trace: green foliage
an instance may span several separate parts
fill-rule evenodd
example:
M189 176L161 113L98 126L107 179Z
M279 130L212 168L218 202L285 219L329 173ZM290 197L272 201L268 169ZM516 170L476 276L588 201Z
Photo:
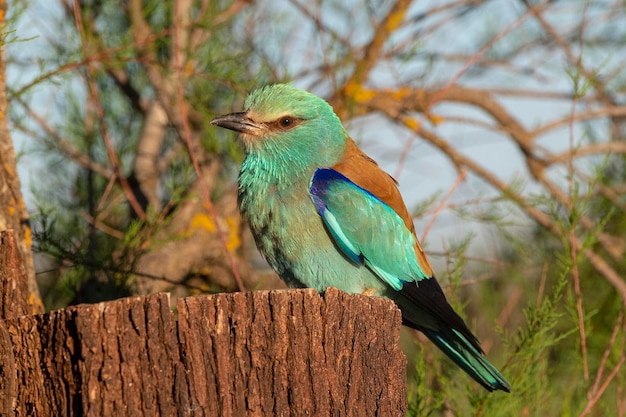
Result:
M489 317L497 317L514 299L507 296L520 292L519 307L508 320L509 324L494 337L502 340L502 346L497 345L486 354L508 379L512 387L512 393L487 393L452 366L451 362L428 344L418 344L408 353L412 366L409 375L409 416L534 416L579 415L588 405L593 385L600 386L615 367L624 360L625 329L622 317L624 310L620 297L606 281L598 277L585 254L585 248L596 248L599 234L612 233L623 223L626 213L618 209L608 200L594 192L596 185L614 180L603 175L604 169L596 169L597 176L584 191L571 177L570 195L572 202L572 211L548 198L537 198L536 202L563 231L559 237L538 228L531 233L510 234L510 227L498 226L501 232L501 259L507 263L503 269L489 267L490 282L472 285L471 291L458 291L461 298L469 301L466 308ZM608 389L591 407L597 415L618 415L619 396L626 379L623 370L607 382ZM446 276L454 282L453 289L464 290L459 271L468 271L468 265L462 261L468 245L452 245L447 255L447 270L441 280L446 283ZM508 224L506 207L489 206L491 221ZM581 227L583 215L596 221L593 229ZM582 247L572 251L572 233L581 241ZM477 220L484 221L484 211L476 209ZM472 216L471 210L462 210L466 219ZM585 332L584 344L580 331L581 322ZM589 368L589 378L584 378L585 367ZM581 289L577 296L576 279Z

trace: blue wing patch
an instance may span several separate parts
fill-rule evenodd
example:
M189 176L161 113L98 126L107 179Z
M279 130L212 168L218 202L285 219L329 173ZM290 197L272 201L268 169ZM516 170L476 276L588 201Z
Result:
M335 241L347 257L356 264L362 265L364 262L363 256L359 251L350 241L343 231L341 226L332 212L328 210L325 200L327 200L333 181L344 181L353 185L358 188L360 188L341 173L331 169L318 169L313 176L310 187L310 192L318 213L322 218L328 229Z
M316 171L311 181L310 192L313 202L327 229L337 245L347 258L358 265L365 265L381 279L397 291L401 290L404 283L428 278L419 266L414 250L415 238L395 211L377 197L354 183L342 174L332 169L324 168Z

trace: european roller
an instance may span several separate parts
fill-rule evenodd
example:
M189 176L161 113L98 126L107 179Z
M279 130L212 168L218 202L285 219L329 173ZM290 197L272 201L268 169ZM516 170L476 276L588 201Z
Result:
M220 116L212 120L211 124L238 132L245 151L245 158L240 169L238 185L238 202L241 213L249 224L257 246L273 269L290 287L311 287L320 292L331 286L349 293L383 296L394 300L401 310L404 324L422 332L461 368L488 390L510 391L510 386L501 374L485 357L478 341L461 318L449 304L418 241L412 220L393 178L379 168L375 161L362 152L350 137L330 105L324 100L308 92L286 84L275 84L253 91L244 102L244 111Z

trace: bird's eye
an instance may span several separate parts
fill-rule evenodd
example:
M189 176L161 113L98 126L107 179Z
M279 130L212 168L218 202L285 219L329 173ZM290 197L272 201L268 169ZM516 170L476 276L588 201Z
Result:
M294 120L292 117L284 116L286 117L282 117L279 121L281 127L284 128L288 128L292 126L294 122Z

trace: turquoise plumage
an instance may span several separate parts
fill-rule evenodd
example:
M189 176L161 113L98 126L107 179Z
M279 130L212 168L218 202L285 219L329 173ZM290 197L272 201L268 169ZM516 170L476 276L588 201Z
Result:
M374 161L358 149L327 102L314 95L286 84L277 84L254 91L244 102L244 111L214 118L212 124L239 132L246 154L239 175L238 200L241 213L248 222L259 250L283 280L293 287L311 287L321 292L331 286L350 293L385 296L395 301L401 310L404 324L421 331L459 366L488 390L510 391L509 384L496 368L487 361L475 337L447 302L416 236L412 220L393 179L381 170Z

